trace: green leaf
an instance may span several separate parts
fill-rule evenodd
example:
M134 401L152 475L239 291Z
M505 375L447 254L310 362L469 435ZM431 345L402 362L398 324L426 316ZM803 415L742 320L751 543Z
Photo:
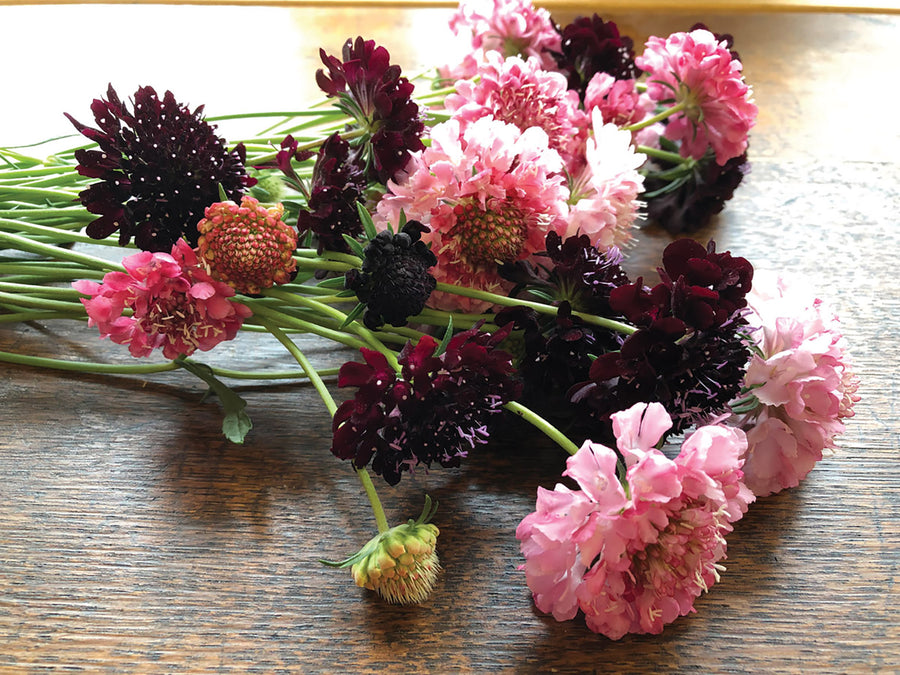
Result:
M357 210L367 238L370 240L376 238L377 232L371 215L363 204L357 201Z
M226 193L221 183L219 183L218 186L219 201L224 202L230 200Z
M407 222L407 218L404 210L401 209L399 216L398 223L398 233L405 226Z
M346 317L340 328L342 330L359 317L366 309L366 305L362 303L358 303L350 313Z
M363 260L365 259L365 252L363 246L355 239L346 234L342 234L343 239L348 245L353 253L358 257Z
M209 391L213 393L219 398L225 414L222 426L223 433L228 440L237 444L242 444L246 435L252 427L252 422L245 411L246 402L229 387L216 378L211 368L204 364L182 358L176 360L182 368L192 373L205 382L209 387Z
M549 304L553 304L554 300L553 296L547 293L542 290L534 288L531 288L527 291L532 295L533 295Z
M443 338L436 351L434 356L439 356L445 352L450 340L451 340L453 333L453 326L452 315L449 315L446 329Z
M343 275L338 277L333 277L325 279L316 284L317 287L328 289L345 289L345 279Z

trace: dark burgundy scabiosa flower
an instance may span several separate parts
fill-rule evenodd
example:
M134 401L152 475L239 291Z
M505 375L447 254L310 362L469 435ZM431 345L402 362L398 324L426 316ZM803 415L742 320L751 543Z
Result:
M596 13L591 17L579 17L559 31L561 36L560 53L553 53L560 71L568 78L568 88L579 92L582 101L588 84L595 74L602 72L607 73L618 79L630 79L635 77L636 71L634 61L633 41L629 37L620 35L617 25L613 21L605 22Z
M521 388L514 375L511 356L496 346L509 334L508 329L489 334L474 328L452 337L444 354L436 354L438 343L429 336L422 337L416 345L408 343L397 358L402 368L398 377L383 354L365 348L361 350L366 363L350 362L341 367L338 385L358 387L355 397L343 403L334 416L332 453L342 459L350 459L358 469L371 462L372 470L393 486L400 481L402 473L421 465L429 467L433 462L445 467L459 466L461 458L478 445L487 444L492 420L501 412L504 404L518 396Z
M657 401L665 405L674 422L672 433L677 433L726 409L727 404L739 392L745 366L749 355L742 334L747 324L743 316L746 293L750 290L753 270L747 259L716 252L713 241L706 248L691 239L681 239L669 245L663 254L663 267L659 270L661 282L652 288L645 288L640 281L614 289L610 295L610 306L641 328L626 339L619 351L601 355L591 365L589 380L575 385L568 393L572 401L586 406L596 420L607 421L612 413L629 407L635 403Z
M707 225L714 215L720 213L743 179L751 170L746 151L739 156L730 159L722 166L715 161L714 155L710 152L675 183L662 176L666 170L672 169L674 165L657 160L660 169L649 174L645 180L645 196L648 218L672 234L691 233Z
M366 326L374 330L386 323L396 326L406 325L408 318L421 313L437 282L427 270L437 263L437 258L421 239L421 233L428 228L417 221L408 221L399 233L394 234L388 231L381 231L365 248L365 257L361 270L349 270L345 275L345 286L356 293L360 302L366 304L367 308L363 318Z
M351 159L350 145L335 132L320 147L313 171L308 200L307 209L299 210L298 229L301 235L309 230L317 236L319 253L325 250L349 253L349 248L341 235L346 234L354 238L362 233L363 229L357 205L363 201L366 182L364 171Z
M405 167L412 152L424 149L421 137L425 127L419 116L419 106L410 99L415 86L402 75L399 65L391 65L388 50L358 36L355 41L349 38L343 47L341 60L320 50L320 56L328 71L318 70L316 76L317 84L327 95L338 99L337 106L355 120L363 135L354 145L360 164L365 166L369 179L385 183Z
M198 237L197 224L204 216L204 208L219 200L219 185L231 201L240 202L243 190L257 182L245 174L243 145L228 152L225 142L201 116L203 105L192 111L177 102L168 90L161 101L152 87L140 87L134 95L133 112L129 111L110 84L106 100L95 99L91 107L99 129L90 128L65 115L83 135L98 144L99 149L80 149L75 152L80 175L102 179L80 193L79 197L88 211L101 216L86 227L87 234L98 240L119 231L119 244L126 245L134 238L136 245L143 250L167 253L179 238L184 238L195 247Z

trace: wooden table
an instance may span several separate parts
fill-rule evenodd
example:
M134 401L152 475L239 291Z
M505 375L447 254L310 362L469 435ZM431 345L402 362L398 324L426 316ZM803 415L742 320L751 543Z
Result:
M145 377L80 376L0 365L0 671L245 672L896 672L900 667L900 477L898 473L898 285L900 146L896 121L896 64L900 63L900 18L877 15L703 14L612 14L622 29L638 38L688 28L696 19L735 37L761 112L751 145L753 171L719 220L699 234L765 268L784 270L811 280L840 311L861 380L861 400L835 455L826 458L799 488L757 502L729 538L728 570L697 607L658 636L627 637L616 643L588 631L581 620L559 623L535 611L521 571L515 526L534 506L535 488L556 482L564 460L557 448L513 426L510 437L473 456L461 470L437 470L381 492L392 523L417 515L425 492L439 500L440 554L445 570L430 601L414 608L389 606L354 586L347 572L325 569L316 561L348 556L374 533L374 523L354 475L328 452L330 424L313 391L299 384L240 386L255 424L245 446L231 445L221 438L219 407L187 373ZM252 8L47 6L0 8L5 86L0 114L0 146L67 132L62 110L88 120L88 103L111 81L124 93L143 83L170 89L185 103L206 103L208 114L297 107L313 96L318 46L336 53L345 37L363 34L384 44L408 72L435 62L448 44L447 9L383 10ZM125 351L85 329L34 324L0 328L0 349L91 360L128 361ZM207 362L280 369L292 364L277 343L245 336L210 354ZM627 263L633 275L649 272L670 237L648 226ZM314 341L305 344L318 365L338 364L351 355Z

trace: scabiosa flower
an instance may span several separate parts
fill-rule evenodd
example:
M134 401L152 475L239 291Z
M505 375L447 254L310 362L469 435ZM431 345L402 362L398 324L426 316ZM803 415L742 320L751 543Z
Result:
M688 234L706 226L714 216L722 211L726 202L732 198L738 186L750 171L750 164L746 152L721 164L715 162L713 154L709 152L672 186L668 178L661 177L675 165L659 160L653 160L661 168L648 174L645 181L647 217L672 234Z
M230 286L211 277L200 263L195 253L184 240L179 240L172 248L171 254L143 252L125 258L122 262L127 272L108 272L100 284L87 280L76 281L72 285L77 291L92 297L80 300L88 313L89 324L98 326L102 337L108 337L115 343L128 345L130 353L136 357L148 356L155 348L161 348L167 360L190 355L196 350L207 351L223 341L233 339L251 311L247 306L230 300L235 292ZM133 313L129 316L123 315L127 308Z
M220 185L230 200L239 200L244 189L256 183L245 173L243 145L228 152L225 142L201 116L203 105L192 111L177 102L168 90L161 101L152 87L140 87L134 95L134 112L129 111L110 84L107 94L108 100L95 99L91 107L99 129L90 128L65 115L83 135L98 144L100 150L80 149L75 152L80 175L102 179L79 194L87 211L101 216L87 226L86 233L93 238L101 239L119 231L119 245L127 245L134 236L136 246L147 251L169 251L181 236L194 246L198 240L197 224L203 217L205 207L218 200Z
M468 124L461 130L459 120L451 119L432 128L430 147L412 158L407 179L401 183L390 182L386 193L378 203L376 224L398 221L401 211L431 228L422 237L439 259L434 274L437 281L491 291L502 291L506 285L498 273L498 264L527 258L543 248L546 233L565 226L567 191L562 173L562 162L558 153L549 148L547 133L535 127L522 131L513 125L485 117ZM488 307L490 303L435 291L430 301L444 308L480 311Z
M352 565L351 571L356 585L374 591L382 598L393 604L417 604L426 600L434 589L441 568L436 550L436 546L439 529L429 521L434 512L430 498L426 497L426 504L419 518L394 527L375 536L357 554L337 565L342 566Z
M421 239L421 233L428 229L417 221L408 221L399 233L394 234L388 231L381 231L365 248L365 257L361 270L352 269L345 273L345 286L356 293L359 301L367 305L364 317L365 326L375 330L386 322L398 327L406 325L408 318L421 313L436 284L434 277L427 270L437 263L437 258Z
M663 403L675 421L673 427L674 434L724 411L739 391L749 353L743 337L746 321L742 311L746 304L745 294L750 290L753 270L747 259L716 252L714 242L705 247L692 240L682 239L668 245L663 256L663 267L659 270L661 282L651 289L644 287L642 281L617 287L610 292L610 308L641 328L626 338L620 350L599 356L591 366L590 381L574 385L568 395L573 402L586 405L595 419L605 421L613 413L640 401L657 401Z
M469 59L470 66L474 66L491 52L497 52L503 57L518 56L524 59L535 57L540 60L542 67L547 70L555 69L555 63L551 53L559 50L560 38L549 12L545 9L535 7L530 0L462 0L450 23L451 30L457 35L471 35L471 46L474 52L480 53L481 57ZM466 72L456 69L454 73L458 79L475 75L474 70Z
M224 282L243 294L258 294L265 288L289 282L296 267L293 255L297 245L297 232L282 221L284 209L281 204L268 208L260 205L257 199L245 195L239 206L233 202L219 202L205 209L205 216L197 226L200 233L198 244L199 254L208 267L213 277Z
M384 184L406 166L411 153L424 148L421 138L425 126L419 117L419 106L410 98L415 86L406 78L401 76L401 67L391 64L388 50L358 36L355 41L348 38L342 49L342 60L320 51L320 56L328 71L317 70L316 80L320 88L329 96L338 98L337 106L354 119L364 135L355 147L361 154L359 164L366 166L368 177Z
M310 231L317 236L319 253L328 250L348 253L350 249L343 238L344 234L356 238L363 230L357 205L363 202L366 185L365 172L351 156L350 145L336 132L321 145L314 166L307 207L299 211L298 228L301 234Z
M710 146L714 150L717 163L724 165L729 159L742 155L747 148L749 130L755 123L757 108L752 99L752 91L742 78L742 63L733 57L725 41L720 42L708 30L699 29L686 33L674 33L666 39L650 37L641 56L636 59L637 66L647 72L647 93L654 100L667 105L682 104L686 109L668 118L664 134L667 139L681 142L680 153L701 160Z
M615 415L613 429L623 466L612 448L588 441L568 461L564 474L576 482L578 490L558 484L552 492L539 487L536 510L522 521L515 532L526 560L522 566L537 607L560 621L571 619L581 610L590 629L616 640L628 633L660 633L665 625L693 611L693 601L717 581L731 524L742 517L753 497L742 481L740 454L747 445L742 431L717 425L702 427L686 439L675 461L653 448L672 423L661 404L639 404Z
M751 312L747 319L756 330L751 333L755 346L744 381L748 396L734 405L740 413L734 418L747 431L748 443L745 466L747 485L760 497L797 485L822 457L824 448L833 448L835 437L845 430L843 419L853 416L853 406L859 399L857 393L858 383L837 318L822 301L800 287L788 285L783 279L764 278L763 283L756 283L750 299Z
M574 162L581 154L587 131L587 116L580 110L577 94L566 89L566 79L560 74L542 69L540 61L534 56L525 61L515 56L504 58L497 52L489 52L479 68L477 80L461 80L456 83L456 91L446 97L444 105L464 127L469 122L488 116L514 125L523 131L535 125L547 133L550 147L559 152L568 165Z
M340 369L338 385L358 387L355 397L341 404L334 416L332 453L342 459L350 459L358 469L371 462L373 471L392 485L398 484L403 471L410 471L420 464L428 468L434 461L445 467L458 466L468 451L488 441L491 423L504 404L518 396L521 385L515 380L511 356L497 346L510 332L504 329L491 334L473 328L453 336L443 354L436 354L438 343L429 336L423 336L415 346L408 342L397 358L403 369L398 378L383 354L365 348L361 350L366 363L348 362Z
M592 243L599 248L620 247L632 239L631 231L642 203L638 198L643 186L644 178L637 170L644 162L645 156L634 151L631 134L618 128L614 123L604 124L601 110L595 108L592 113L593 135L586 141L585 152L586 166L575 175L570 176L569 218L566 236L581 234L588 235Z
M656 106L649 98L639 93L634 79L617 79L608 73L598 72L589 81L586 88L583 101L584 109L588 111L598 108L602 115L603 122L614 124L619 127L626 126L640 122Z
M608 73L618 80L634 79L636 74L633 47L633 41L629 37L620 35L617 25L611 21L605 21L595 14L591 17L580 17L560 30L560 49L553 54L558 68L568 79L568 88L577 92L583 101L588 84L597 73Z

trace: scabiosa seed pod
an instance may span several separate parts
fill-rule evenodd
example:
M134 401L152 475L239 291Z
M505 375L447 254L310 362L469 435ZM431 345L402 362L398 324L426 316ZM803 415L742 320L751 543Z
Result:
M426 271L437 263L437 258L420 238L426 227L417 221L408 221L399 233L394 234L388 231L381 231L365 249L365 258L361 270L349 270L345 276L345 287L353 290L361 302L368 306L363 318L366 326L373 330L387 322L394 326L406 325L408 317L420 314L436 285L436 279Z
M356 585L374 591L389 603L405 605L421 603L427 599L433 590L441 568L436 550L436 545L439 529L429 521L436 510L436 504L427 495L424 508L419 518L381 532L364 545L362 549L350 558L338 563L321 562L336 567L350 567Z
M245 294L257 294L273 285L287 283L296 269L296 263L292 257L297 245L297 232L282 221L283 208L281 204L268 208L260 205L256 198L243 196L240 206L231 201L218 202L206 208L205 217L197 225L200 236L198 242L200 255L209 267L213 276Z

